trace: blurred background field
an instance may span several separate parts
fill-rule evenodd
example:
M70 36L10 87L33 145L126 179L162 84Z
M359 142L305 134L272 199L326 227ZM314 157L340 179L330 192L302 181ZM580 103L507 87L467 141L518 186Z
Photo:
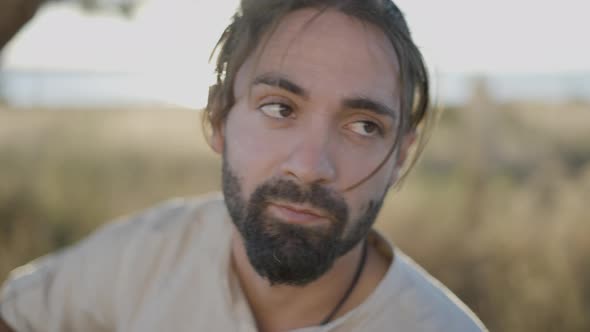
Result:
M406 16L435 79L434 94L443 114L417 167L400 190L390 192L377 226L473 309L491 331L590 331L590 61L590 48L577 33L590 30L590 21L586 17L590 4L576 0L564 0L559 4L534 0L481 2L466 0L437 2L426 0L396 0ZM200 111L213 75L206 59L238 0L208 2L189 0L0 0L0 283L12 269L39 256L76 242L111 219L140 210L172 197L197 195L220 189L220 160L206 145L201 128ZM26 23L41 4L33 19Z
M548 105L532 104L486 105L490 118L474 118L467 108L446 109L421 162L400 191L390 193L379 220L379 227L394 239L395 243L459 295L493 331L588 331L590 327L590 221L590 129L590 115L588 104ZM105 222L175 196L191 196L219 189L219 158L207 149L201 130L199 112L174 108L85 110L26 109L2 107L0 114L0 279L4 279L9 270L38 256L74 242Z

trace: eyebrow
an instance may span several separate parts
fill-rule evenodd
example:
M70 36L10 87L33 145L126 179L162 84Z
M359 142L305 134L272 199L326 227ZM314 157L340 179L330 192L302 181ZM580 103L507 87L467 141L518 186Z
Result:
M307 91L287 78L279 74L273 73L267 73L269 74L264 74L254 79L252 85L267 85L272 87L276 87L282 89L299 96L306 98L308 97Z
M290 80L281 74L273 73L267 73L256 77L253 81L252 86L259 85L265 85L282 89L307 99L309 95L305 89ZM370 111L379 115L390 116L395 122L398 118L398 113L393 109L384 104L364 96L353 98L348 98L342 101L343 107L351 109L360 109Z
M367 97L360 97L356 98L345 99L342 104L346 108L367 110L377 114L391 117L394 121L398 119L398 113L393 109L381 103L371 99Z

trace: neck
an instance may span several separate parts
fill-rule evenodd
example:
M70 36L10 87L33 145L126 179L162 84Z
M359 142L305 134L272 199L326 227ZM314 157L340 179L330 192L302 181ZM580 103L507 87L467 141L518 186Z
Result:
M258 274L250 264L246 252L241 236L234 230L232 245L233 264L240 280L241 286L248 301L260 331L282 331L318 325L335 307L351 284L362 254L362 241L346 254L338 258L331 269L318 279L304 286L272 285ZM382 278L388 268L389 262L369 246L365 269L359 279L350 296L336 314L335 319L345 314L360 304L374 289Z

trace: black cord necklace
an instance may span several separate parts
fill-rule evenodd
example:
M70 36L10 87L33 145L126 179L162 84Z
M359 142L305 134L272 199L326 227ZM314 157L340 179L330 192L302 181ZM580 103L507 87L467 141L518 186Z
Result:
M365 239L363 243L362 251L359 263L356 271L352 281L350 285L341 299L328 315L321 321L320 325L324 325L330 322L334 317L339 310L349 297L354 289L364 269L366 261L367 255L367 240Z

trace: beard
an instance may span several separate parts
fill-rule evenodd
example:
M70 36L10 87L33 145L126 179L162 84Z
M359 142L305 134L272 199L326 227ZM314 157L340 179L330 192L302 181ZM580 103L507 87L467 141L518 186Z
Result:
M284 179L270 179L257 187L248 199L243 199L240 181L227 162L227 158L224 154L222 170L222 187L226 205L231 219L242 237L250 264L260 276L268 280L271 285L282 285L303 286L318 279L332 267L336 259L348 252L366 237L372 226L382 205L385 193L375 200L370 200L364 207L360 217L349 223L350 211L346 202L343 198L318 184L302 187L293 181ZM277 201L308 205L323 212L329 219L328 225L306 226L286 223L265 213L269 203Z

